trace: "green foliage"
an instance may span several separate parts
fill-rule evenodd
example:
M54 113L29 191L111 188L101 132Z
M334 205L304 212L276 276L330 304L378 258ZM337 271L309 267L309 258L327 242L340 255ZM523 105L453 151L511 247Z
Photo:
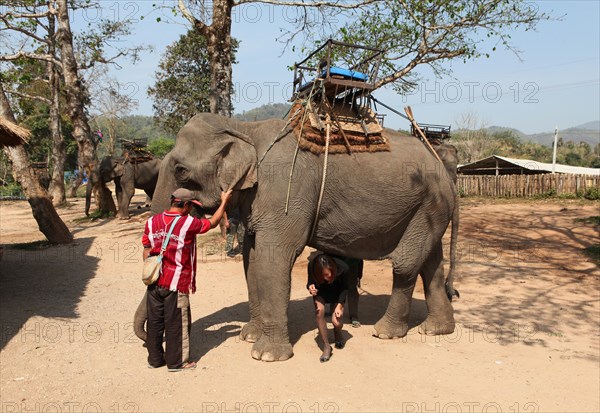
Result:
M176 42L167 48L161 59L158 70L155 74L156 81L154 86L148 88L148 95L154 100L153 109L156 122L166 131L175 134L194 115L201 112L209 112L210 76L211 70L206 46L207 40L197 30L191 29ZM238 42L232 41L232 54L236 54Z
M24 194L21 185L15 181L5 184L7 185L0 186L0 198L20 199L24 198Z
M276 103L272 104L267 104L250 110L239 114L234 115L234 118L246 121L257 121L269 119L281 119L288 112L290 108L290 104L280 103Z
M595 262L597 266L600 266L600 245L594 245L584 249L584 253L594 262Z
M469 163L490 156L495 155L520 159L527 159L547 163L552 163L552 147L530 141L524 141L512 130L493 131L493 129L478 128L480 129L460 129L454 132L450 143L457 147L460 163ZM557 155L557 163L576 166L591 167L600 167L599 158L589 144L585 142L575 144L569 141L558 146Z
M344 27L340 28L336 38L348 43L366 45L385 50L386 56L380 69L384 84L392 83L397 91L404 92L414 87L414 83L418 78L414 71L415 66L426 64L430 66L439 77L452 71L447 61L458 58L464 61L480 57L489 57L499 46L519 53L510 43L512 32L518 29L531 30L542 20L550 19L547 15L540 12L534 4L518 0L481 0L477 1L463 0L407 0L402 2L395 0L382 0L363 8L357 19L351 19Z
M557 191L553 188L545 192L540 194L538 194L532 197L534 199L546 199L550 198L555 197L557 192L555 192Z
M594 187L586 190L584 197L585 198L589 200L600 200L600 188L596 187Z
M166 154L172 150L175 145L175 140L167 138L159 138L154 140L149 143L147 148L149 152L151 152L154 156L162 159Z
M600 225L600 216L589 216L591 217L581 218L575 219L575 222L581 222L579 223L589 224L593 225L598 226Z
M22 97L15 95L12 100L12 108L19 120L20 124L30 130L32 135L25 147L31 162L47 162L50 158L52 147L52 138L50 128L50 107L48 103L39 100ZM45 99L50 98L50 90L47 82L43 80L46 76L46 62L25 58L15 61L10 69L2 73L2 79L12 89L31 96L39 96ZM76 168L77 162L77 145L72 135L72 124L65 112L61 116L61 123L62 133L66 148L66 155L65 170L72 170ZM61 96L62 107L66 107L64 103L65 97Z

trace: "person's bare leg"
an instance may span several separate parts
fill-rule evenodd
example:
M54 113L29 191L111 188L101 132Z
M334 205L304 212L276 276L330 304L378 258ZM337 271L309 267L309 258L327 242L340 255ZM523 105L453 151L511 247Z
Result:
M332 348L328 340L328 335L326 322L325 317L325 302L319 297L314 299L316 320L319 334L323 342L323 352L320 358L320 362L324 362L328 361L331 356L332 352Z
M332 315L332 323L334 328L335 346L336 348L340 349L344 348L345 343L344 342L342 334L343 324L343 314L344 308L342 305L338 304L335 309Z

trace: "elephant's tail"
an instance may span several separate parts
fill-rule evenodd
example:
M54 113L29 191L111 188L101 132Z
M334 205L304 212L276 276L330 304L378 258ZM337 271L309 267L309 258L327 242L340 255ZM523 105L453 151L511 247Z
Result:
M145 324L147 320L147 291L143 297L136 311L134 316L133 327L134 334L143 341L145 342L147 338L147 334L145 328Z
M458 235L459 219L460 212L459 211L459 199L456 195L456 200L452 217L451 233L450 250L450 266L447 278L446 277L445 287L447 295L450 301L452 301L454 296L460 298L459 291L454 289L453 282L454 284L454 275L456 267L456 255Z

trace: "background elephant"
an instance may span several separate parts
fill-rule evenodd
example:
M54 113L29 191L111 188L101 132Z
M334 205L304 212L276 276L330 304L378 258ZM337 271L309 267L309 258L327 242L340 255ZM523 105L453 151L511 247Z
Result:
M210 114L200 114L191 119L179 132L174 149L163 160L152 208L154 214L168 207L170 193L179 186L192 190L208 211L218 208L220 191L232 187L236 190L230 207L239 206L247 230L244 242L244 266L249 293L250 321L242 329L241 338L253 342L252 357L264 361L285 360L293 355L288 333L288 311L291 283L291 266L307 244L321 251L354 258L373 259L390 258L393 263L393 288L386 313L375 325L376 335L381 338L403 337L408 332L408 317L415 283L419 274L423 277L428 316L419 329L424 334L448 334L454 331L453 309L445 291L441 240L454 212L455 186L442 165L418 139L387 129L383 132L390 142L391 151L331 155L322 197L320 193L324 170L323 157L303 150L296 155L290 188L288 184L297 140L284 121L243 122ZM288 189L290 193L289 208L285 208ZM322 206L317 214L319 198Z
M159 173L161 161L160 159L153 159L142 161L133 161L124 157L118 157L106 156L101 161L98 167L92 174L88 181L86 192L86 199L85 214L89 215L90 202L92 190L96 185L104 185L109 182L114 180L115 184L117 200L117 216L121 219L129 219L129 214L128 209L136 188L144 190L151 199L153 196Z

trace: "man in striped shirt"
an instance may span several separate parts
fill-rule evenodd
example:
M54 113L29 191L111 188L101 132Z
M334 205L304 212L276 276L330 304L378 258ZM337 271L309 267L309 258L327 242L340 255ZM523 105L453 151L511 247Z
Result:
M202 205L187 188L179 188L171 196L171 205L169 210L151 217L146 223L142 241L144 248L143 259L151 255L159 255L164 240L177 216L181 217L175 222L167 247L163 254L161 273L157 282L148 287L147 314L147 334L148 364L152 369L166 365L170 372L196 368L196 363L189 360L189 336L191 329L191 316L189 300L189 294L196 291L196 235L204 233L217 226L231 197L231 190L221 193L221 204L210 219L199 219L188 215L193 204ZM166 350L163 349L163 333L166 340Z

